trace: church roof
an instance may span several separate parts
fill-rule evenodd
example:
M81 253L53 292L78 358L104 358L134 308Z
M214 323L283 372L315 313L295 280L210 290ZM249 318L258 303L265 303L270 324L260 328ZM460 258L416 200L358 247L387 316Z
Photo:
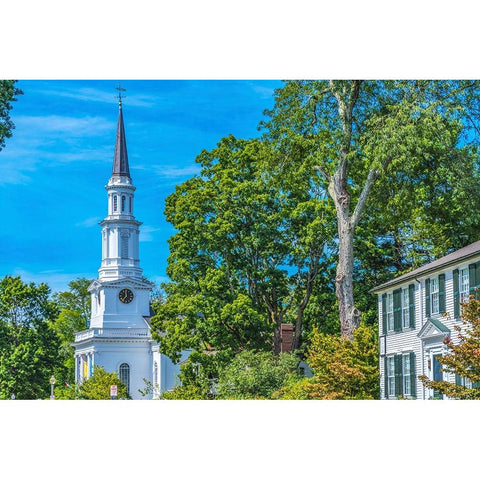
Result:
M124 126L122 108L122 104L120 100L119 105L119 111L117 129L112 175L123 176L130 177L129 167L126 143Z

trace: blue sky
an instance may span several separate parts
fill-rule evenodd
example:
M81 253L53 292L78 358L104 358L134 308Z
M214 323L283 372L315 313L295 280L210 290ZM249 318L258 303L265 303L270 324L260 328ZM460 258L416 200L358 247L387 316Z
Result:
M3 208L3 226L0 241L1 258L0 275L20 275L24 281L47 282L54 291L67 289L69 281L78 277L96 278L101 258L101 228L97 223L106 216L107 198L104 187L111 173L118 111L115 88L119 81L28 80L17 82L24 93L14 105L11 116L17 128L0 153L0 201ZM279 81L215 80L210 81L174 80L120 81L127 90L123 105L130 169L136 191L136 218L141 221L140 260L146 276L157 283L165 280L169 238L173 233L173 227L166 222L163 214L165 198L174 191L175 186L200 171L194 159L204 149L212 149L223 136L232 134L240 138L250 138L260 135L257 129L263 110L273 105L273 90L283 84Z

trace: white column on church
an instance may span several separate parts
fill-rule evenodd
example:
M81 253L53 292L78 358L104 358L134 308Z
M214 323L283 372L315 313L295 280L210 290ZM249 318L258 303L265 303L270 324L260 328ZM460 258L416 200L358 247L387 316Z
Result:
M75 368L74 367L75 381L76 385L78 382L78 355L74 355L74 362Z

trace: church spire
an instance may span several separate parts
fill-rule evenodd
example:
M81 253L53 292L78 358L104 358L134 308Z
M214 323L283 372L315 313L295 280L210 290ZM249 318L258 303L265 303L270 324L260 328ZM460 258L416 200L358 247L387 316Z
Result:
M130 177L129 167L126 143L124 126L122 108L121 93L119 93L119 112L116 138L114 158L113 165L112 176L119 176ZM118 87L119 91L124 89Z

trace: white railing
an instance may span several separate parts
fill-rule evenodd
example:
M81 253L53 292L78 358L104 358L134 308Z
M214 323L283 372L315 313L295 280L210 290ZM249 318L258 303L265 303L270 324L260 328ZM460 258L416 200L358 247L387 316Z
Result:
M75 334L75 342L82 341L94 337L111 337L146 338L150 337L150 333L149 329L131 328L103 329L105 328L91 328L91 329L79 332Z

